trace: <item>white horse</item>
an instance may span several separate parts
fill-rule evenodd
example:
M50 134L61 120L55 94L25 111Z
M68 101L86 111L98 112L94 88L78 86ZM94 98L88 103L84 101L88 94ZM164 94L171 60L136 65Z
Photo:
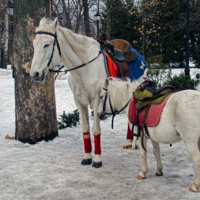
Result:
M97 168L102 166L100 139L101 128L100 127L100 121L97 116L97 111L99 103L99 97L100 91L108 75L104 66L104 58L100 51L100 44L94 39L84 36L76 34L69 30L58 25L58 21L57 18L53 21L43 18L36 29L36 37L33 42L34 50L34 54L32 62L30 74L33 80L38 82L43 81L44 77L52 70L54 66L61 63L69 70L86 63L86 65L71 71L68 77L69 84L74 96L75 103L80 113L84 144L85 151L82 162L83 165L88 165L92 163L92 146L90 136L90 132L88 110L88 104L94 109L94 121L92 131L94 135L95 151L94 150L95 155L93 159L93 167Z
M153 145L154 153L157 160L157 166L156 175L161 176L163 175L163 167L160 156L160 152L159 143L171 144L183 140L185 144L188 151L192 157L194 163L195 171L195 179L191 186L189 191L193 192L197 192L200 185L200 125L199 121L200 117L200 93L196 91L192 90L185 90L172 94L174 95L170 96L162 112L159 124L155 127L148 127L150 138ZM144 81L142 77L136 81L132 82L128 81L125 82L118 79L107 79L104 85L104 89L100 95L100 99L101 99L98 110L98 117L103 118L105 112L107 113L111 113L111 105L113 110L119 110L123 108L132 97L133 93L142 82ZM142 168L138 176L139 179L144 179L148 171L146 158L147 159L146 151L143 148L141 144L141 140L140 136L137 142L139 146ZM130 103L124 110L128 117L129 107ZM144 146L146 149L146 137L144 137ZM129 123L129 124L132 129L132 124Z

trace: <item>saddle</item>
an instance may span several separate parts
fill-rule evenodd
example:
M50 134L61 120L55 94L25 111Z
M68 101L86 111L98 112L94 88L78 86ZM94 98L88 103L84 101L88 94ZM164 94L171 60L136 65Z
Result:
M129 77L130 75L130 70L128 65L127 62L130 62L136 59L137 57L137 55L133 52L131 50L131 46L129 42L125 40L121 39L116 39L109 41L107 40L107 36L106 34L102 34L102 35L98 41L100 43L105 47L105 51L113 61L113 62L117 64L118 69L118 73L117 76L120 77Z
M148 112L151 106L157 104L161 104L166 98L167 97L174 92L174 90L173 86L169 85L166 85L157 89L156 90L156 86L155 82L147 80L148 81L144 81L136 90L133 94L134 97L136 102L136 108L135 106L136 113L136 117L134 123L133 122L132 135L135 136L139 137L141 136L140 134L141 130L143 133L143 127L146 135L150 138L150 135L149 135L146 123ZM144 119L142 124L140 124L139 119L139 113L142 109L144 111L145 108L145 114ZM137 134L133 133L134 127L135 126L137 126Z

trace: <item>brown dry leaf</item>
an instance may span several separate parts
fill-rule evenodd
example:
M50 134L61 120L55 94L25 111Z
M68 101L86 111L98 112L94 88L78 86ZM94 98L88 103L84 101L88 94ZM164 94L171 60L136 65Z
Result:
M11 137L8 135L4 137L7 139L13 139L11 140L15 139L14 135L13 137Z

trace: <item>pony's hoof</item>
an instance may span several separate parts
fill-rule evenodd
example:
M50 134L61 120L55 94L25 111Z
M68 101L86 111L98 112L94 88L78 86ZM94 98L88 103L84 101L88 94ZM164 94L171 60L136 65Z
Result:
M92 159L83 159L81 163L83 165L90 165L92 163Z
M128 144L130 145L125 145L124 144L123 149L132 149L132 144Z
M137 145L135 145L135 149L138 150L139 150L139 146Z
M191 192L198 192L199 191L198 187L193 187L191 186L189 190Z
M93 160L93 164L92 167L97 168L103 167L102 166L102 161L100 162L94 162Z
M157 176L163 176L163 172L161 171L159 171L154 174Z
M137 178L140 179L145 179L147 177L143 177L139 175L138 176Z

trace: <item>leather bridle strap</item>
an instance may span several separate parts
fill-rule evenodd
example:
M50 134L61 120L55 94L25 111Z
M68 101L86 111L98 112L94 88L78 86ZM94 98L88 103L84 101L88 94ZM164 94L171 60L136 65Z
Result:
M64 65L61 66L59 70L57 70L49 69L50 72L54 72L58 73L61 72L65 72L65 74L70 71L75 70L84 66L92 62L98 58L101 53L103 53L102 50L100 50L98 55L93 59L89 61L86 63L84 63L74 68L67 70L61 71L62 68L64 68Z
M130 98L130 99L127 103L120 111L115 111L117 110L114 111L112 106L110 98L109 99L109 103L111 111L111 113L106 113L105 111L106 107L106 103L108 94L107 92L104 100L103 108L103 112L102 115L112 115L112 120L111 127L113 130L114 121L114 117L126 108L130 102L132 98ZM105 88L104 90L106 90Z
M54 37L54 42L52 51L51 56L48 62L47 67L49 67L49 66L52 61L54 51L54 47L56 44L59 52L60 58L61 56L61 52L59 44L57 39L57 35L55 31L55 34L43 31L39 31L37 32L35 33L38 34L44 34L49 35Z

